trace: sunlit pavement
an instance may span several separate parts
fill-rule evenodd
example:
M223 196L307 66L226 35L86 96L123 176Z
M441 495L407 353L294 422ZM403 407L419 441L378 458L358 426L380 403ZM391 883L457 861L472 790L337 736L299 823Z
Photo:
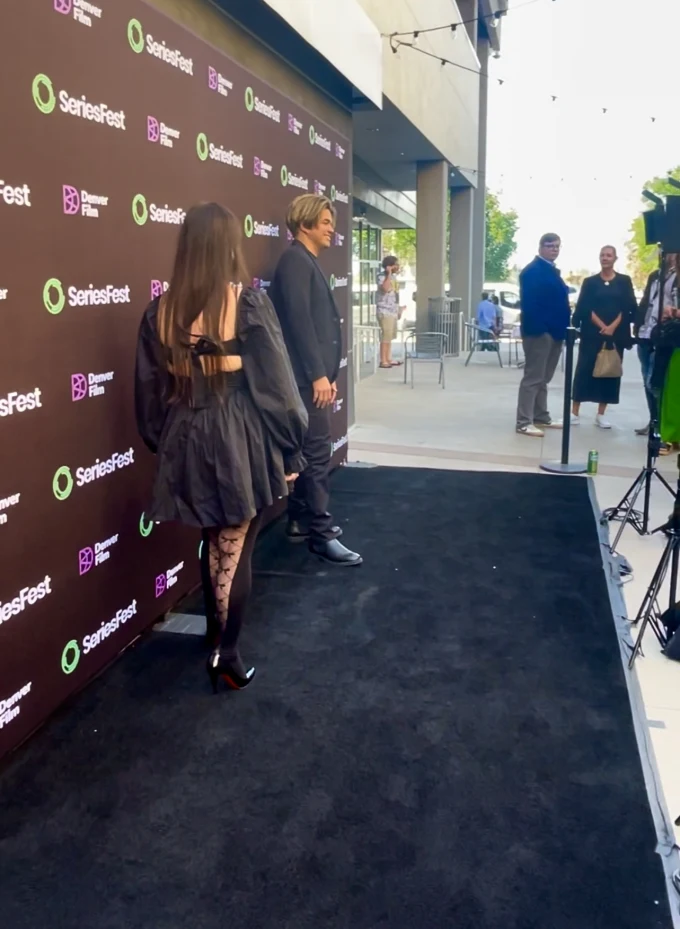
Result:
M515 410L521 370L508 366L506 353L502 370L492 353L477 353L466 369L463 357L449 359L446 364L446 390L437 385L437 365L423 364L415 368L415 390L403 383L403 368L379 371L356 386L356 424L350 435L349 460L385 465L470 470L540 472L539 462L560 459L562 432L548 431L544 439L532 439L515 434ZM601 510L617 504L644 465L647 441L634 435L634 429L646 423L646 408L636 355L627 352L620 404L607 412L613 428L607 432L594 426L595 405L582 406L580 425L571 432L570 460L586 462L589 450L599 451L599 470L593 481ZM649 740L653 747L668 810L673 820L680 816L680 663L668 661L663 655L650 629L644 639L644 656L635 663L646 710ZM663 549L666 538L661 534L640 538L630 526L625 527L618 550L630 563L635 574L623 587L628 617L635 617ZM659 483L654 484L651 503L651 527L664 523L671 511L671 497ZM553 418L562 417L563 375L559 370L549 393ZM659 459L658 466L673 487L677 480L677 455ZM680 843L680 827L675 827L676 839Z

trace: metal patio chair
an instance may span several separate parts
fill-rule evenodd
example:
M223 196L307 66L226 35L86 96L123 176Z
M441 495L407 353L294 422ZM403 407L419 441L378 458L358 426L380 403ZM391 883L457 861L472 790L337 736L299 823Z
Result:
M411 389L414 389L414 369L416 363L426 362L439 364L439 377L438 382L445 390L445 376L444 357L447 338L444 333L436 332L412 332L405 338L404 367L404 383L407 383L407 372L410 366Z
M491 345L493 346L501 369L503 366L501 355L501 348L499 340L494 333L489 330L484 329L474 323L466 322L465 324L470 342L470 350L464 366L467 367L474 353L484 347Z

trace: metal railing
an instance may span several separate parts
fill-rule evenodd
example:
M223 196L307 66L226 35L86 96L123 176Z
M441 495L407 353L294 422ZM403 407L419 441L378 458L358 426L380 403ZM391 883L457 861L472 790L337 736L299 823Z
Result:
M461 304L461 298L437 297L429 297L428 302L428 330L443 333L446 337L446 344L445 355L459 357L463 344L463 316Z
M354 379L357 384L361 379L376 373L379 359L380 329L377 325L354 325L353 331Z

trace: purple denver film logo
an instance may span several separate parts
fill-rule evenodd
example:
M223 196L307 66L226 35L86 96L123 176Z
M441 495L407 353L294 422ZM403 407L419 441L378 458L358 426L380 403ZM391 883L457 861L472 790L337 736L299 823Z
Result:
M80 374L73 374L71 377L72 401L76 402L86 398L88 391L88 385L85 375L78 373Z
M256 277L252 279L252 287L255 289L260 289L261 279Z
M163 282L159 280L151 280L151 300L155 299L159 297L163 294L164 290L163 286Z
M79 553L79 575L81 576L90 571L94 563L94 551L92 547L83 548Z
M288 131L293 132L295 131L295 122L296 122L295 118L292 114L288 114Z
M157 577L155 583L155 597L158 598L162 596L165 592L167 588L167 583L166 576L162 574Z
M147 137L149 142L155 143L159 141L160 137L160 125L158 120L152 116L147 116Z
M75 215L80 212L81 200L78 190L70 185L63 185L63 212L67 215Z
M261 173L261 160L258 156L254 156L254 175L259 177Z
M213 67L209 66L208 71L208 85L211 90L217 90L218 84L218 78L217 71Z
M71 13L72 7L72 0L54 0L54 10L59 13L67 15Z

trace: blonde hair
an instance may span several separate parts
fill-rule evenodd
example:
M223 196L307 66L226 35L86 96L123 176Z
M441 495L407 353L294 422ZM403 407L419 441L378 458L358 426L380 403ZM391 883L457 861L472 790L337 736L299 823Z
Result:
M336 216L336 210L330 199L326 196L307 193L296 197L289 205L286 216L286 224L292 235L296 237L301 229L310 230L317 225L324 210L329 210L335 224Z

